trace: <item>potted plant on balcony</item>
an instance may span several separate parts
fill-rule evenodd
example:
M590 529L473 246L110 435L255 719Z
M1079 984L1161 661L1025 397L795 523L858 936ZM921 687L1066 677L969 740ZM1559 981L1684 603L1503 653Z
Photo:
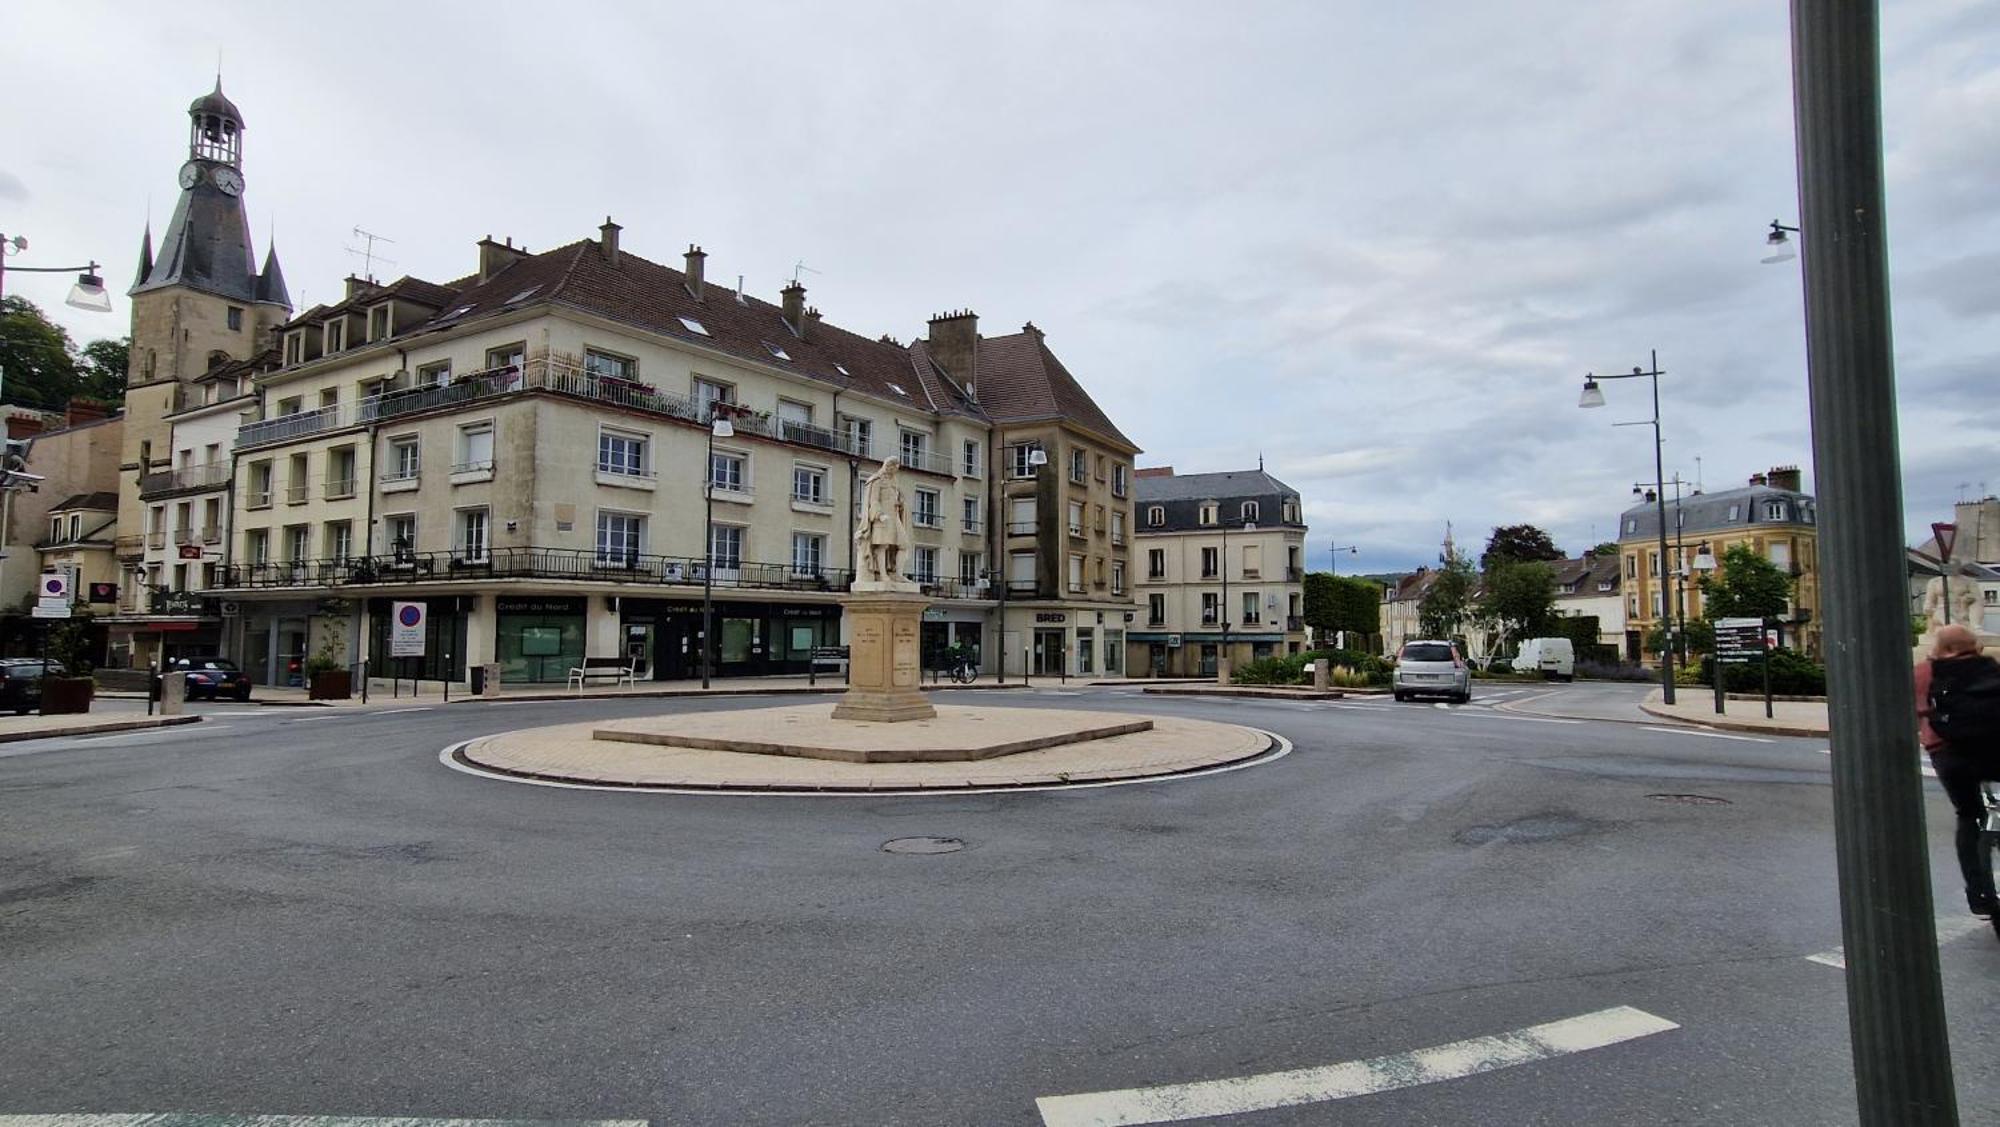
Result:
M54 624L47 634L43 649L50 660L59 663L64 672L45 676L42 680L41 714L48 715L88 713L94 696L95 683L90 674L93 667L89 614L83 613Z
M310 700L345 700L352 696L352 672L337 656L337 635L330 630L325 633L319 650L308 657L304 664Z

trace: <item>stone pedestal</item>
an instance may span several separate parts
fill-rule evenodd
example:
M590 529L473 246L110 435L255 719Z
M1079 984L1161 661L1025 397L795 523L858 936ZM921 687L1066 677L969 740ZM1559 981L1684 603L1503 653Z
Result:
M1226 686L1231 684L1232 671L1231 662L1227 656L1218 656L1216 668L1217 685Z
M186 690L185 673L166 672L161 678L158 705L159 715L181 715L185 712Z
M1313 678L1313 686L1316 691L1329 691L1331 687L1331 674L1333 663L1330 658L1324 658L1314 663Z
M930 599L918 592L893 590L855 591L843 603L850 649L849 687L832 712L835 720L894 722L933 718L936 713L920 688L921 621Z

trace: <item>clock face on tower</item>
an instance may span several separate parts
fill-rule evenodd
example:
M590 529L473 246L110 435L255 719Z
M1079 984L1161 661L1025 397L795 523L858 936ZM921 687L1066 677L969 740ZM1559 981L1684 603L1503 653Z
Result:
M179 174L179 185L184 189L192 188L199 180L202 174L202 168L194 161L188 161L182 167Z
M214 182L219 189L226 194L233 196L240 194L244 186L242 175L233 168L224 167L216 170L214 174Z

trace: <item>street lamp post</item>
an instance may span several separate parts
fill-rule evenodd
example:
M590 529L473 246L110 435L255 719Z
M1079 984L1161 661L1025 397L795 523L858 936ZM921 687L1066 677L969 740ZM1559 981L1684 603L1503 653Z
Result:
M7 256L19 254L27 249L27 240L21 236L10 237L0 234L0 296L4 296L5 274L10 270L26 273L78 273L78 278L65 299L65 304L90 312L110 312L112 307L96 262L91 260L88 264L57 267L7 267L6 260Z
M706 548L703 575L704 586L702 624L700 635L702 689L709 689L711 676L712 598L715 556L713 532L713 497L715 482L714 439L733 437L733 424L718 401L710 404L711 419L708 434L704 487L705 515L704 535Z
M1358 546L1344 546L1330 545L1330 574L1337 575L1337 558L1339 553L1346 552L1351 555L1358 554Z
M1658 547L1660 567L1660 581L1664 580L1669 561L1666 520L1665 485L1659 405L1658 377L1663 374L1657 367L1657 350L1651 353L1651 369L1646 371L1635 366L1629 374L1608 375L1601 379L1610 380L1646 377L1651 380L1652 400L1652 415L1650 422L1654 432L1656 473L1655 492L1658 520ZM1676 703L1673 667L1673 646L1669 638L1669 644L1663 647L1661 671L1664 704ZM1606 400L1594 374L1587 374L1578 406L1587 409L1604 407ZM1663 591L1660 596L1661 618L1669 618L1667 603ZM1645 425L1644 421L1614 425Z

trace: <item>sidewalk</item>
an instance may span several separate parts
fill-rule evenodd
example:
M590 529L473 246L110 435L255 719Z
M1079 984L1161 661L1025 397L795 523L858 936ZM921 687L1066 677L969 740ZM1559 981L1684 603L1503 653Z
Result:
M196 723L203 719L198 715L160 716L150 717L116 713L84 713L46 716L37 715L0 717L0 743L36 739L72 736Z
M1823 701L1774 701L1772 718L1765 718L1762 700L1727 700L1725 715L1715 713L1712 691L1702 686L1679 688L1676 702L1670 706L1664 703L1662 691L1654 690L1639 707L1653 717L1719 729L1769 735L1824 737L1829 733L1827 706Z

